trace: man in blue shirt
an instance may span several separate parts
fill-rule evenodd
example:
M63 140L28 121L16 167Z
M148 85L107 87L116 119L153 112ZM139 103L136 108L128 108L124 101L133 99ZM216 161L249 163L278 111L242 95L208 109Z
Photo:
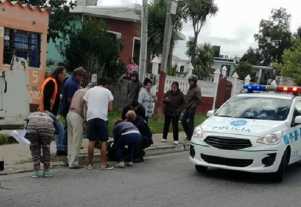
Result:
M76 91L80 89L81 83L85 78L87 74L86 70L82 67L78 67L80 68L75 69L70 77L66 80L65 81L62 90L62 98L60 108L60 113L64 118L66 120L67 115L69 111L70 106L73 96L74 95ZM66 156L67 154L67 129L64 134L63 139L58 140L58 141L59 146L61 146L59 151L57 151L57 156ZM65 130L67 127L65 124Z
M75 69L70 77L65 81L62 92L62 104L61 115L66 118L67 115L69 111L69 109L73 96L78 89L80 89L81 82L83 81L87 73L85 69L82 67L78 67L80 68Z

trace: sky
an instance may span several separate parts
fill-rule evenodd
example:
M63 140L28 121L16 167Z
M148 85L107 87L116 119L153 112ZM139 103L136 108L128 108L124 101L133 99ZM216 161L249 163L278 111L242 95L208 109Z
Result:
M301 4L301 0L214 0L219 9L218 13L214 16L209 18L202 30L199 39L199 43L209 43L212 45L220 45L222 54L232 57L237 56L239 57L243 55L246 50L250 47L256 47L256 43L254 39L254 34L258 32L260 20L263 19L268 19L273 8L285 7L291 15L291 31L295 33L297 29L301 24L301 11L300 13ZM186 42L190 36L193 36L193 30L191 24L187 23L183 28L182 33L186 35L186 40L178 42L175 49L175 55L181 57L185 57L186 46ZM99 4L107 6L129 5L133 3L141 3L141 0L99 0Z

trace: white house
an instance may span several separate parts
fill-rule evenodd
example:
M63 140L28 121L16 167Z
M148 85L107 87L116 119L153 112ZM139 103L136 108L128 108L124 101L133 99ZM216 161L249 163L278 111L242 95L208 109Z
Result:
M172 62L172 66L173 68L176 67L176 76L181 77L187 77L191 75L192 75L193 66L192 65L190 60L188 59L182 59L176 56L173 56Z

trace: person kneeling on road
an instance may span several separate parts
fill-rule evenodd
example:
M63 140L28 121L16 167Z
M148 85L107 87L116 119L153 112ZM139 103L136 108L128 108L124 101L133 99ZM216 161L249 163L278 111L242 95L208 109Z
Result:
M138 148L142 140L141 134L140 133L137 127L132 123L136 118L136 112L132 111L127 112L127 113L124 121L117 122L113 130L114 139L116 150L116 156L118 163L115 167L123 168L127 165L128 166L133 166L134 155ZM125 146L129 147L128 148L128 153L127 164L125 164Z
M142 137L142 141L141 141L137 150L134 155L134 162L143 162L144 160L145 152L144 150L149 147L153 144L152 134L151 130L145 120L141 116L137 116L133 123L138 129Z
M30 114L27 120L28 120L26 128L26 133L25 137L31 142L30 147L31 152L32 156L34 172L32 176L35 178L43 176L46 177L50 177L53 175L49 172L50 166L50 144L54 137L55 128L54 127L54 122L52 118L46 113L42 112L35 112ZM44 165L43 173L40 173L40 165L41 161ZM41 153L42 150L42 155Z

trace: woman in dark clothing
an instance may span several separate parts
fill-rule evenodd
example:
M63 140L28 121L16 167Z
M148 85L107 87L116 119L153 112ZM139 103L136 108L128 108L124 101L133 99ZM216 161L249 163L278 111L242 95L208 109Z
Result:
M152 133L144 118L140 117L142 116L137 116L134 122L133 123L138 129L142 137L142 140L134 156L134 162L143 162L144 160L145 151L143 150L149 147L153 144Z
M165 114L165 120L163 134L162 142L166 142L170 125L171 121L172 122L173 130L174 144L178 144L179 143L179 139L178 124L182 106L183 106L185 99L184 101L184 96L182 92L180 91L178 82L173 82L171 88L171 90L166 93L164 98L165 108L164 112Z
M136 119L136 115L134 111L129 111L126 115L126 119L116 124L113 130L114 139L116 150L116 156L118 163L115 167L124 168L125 166L125 146L129 147L128 148L128 160L127 165L129 166L133 166L134 156L135 152L141 142L141 135L138 129L132 122Z
M135 111L136 115L143 118L145 121L146 116L145 118L145 110L143 106L139 103L138 102L136 99L135 101L134 101L123 109L122 114L122 120L126 119L125 118L126 113L131 110Z

